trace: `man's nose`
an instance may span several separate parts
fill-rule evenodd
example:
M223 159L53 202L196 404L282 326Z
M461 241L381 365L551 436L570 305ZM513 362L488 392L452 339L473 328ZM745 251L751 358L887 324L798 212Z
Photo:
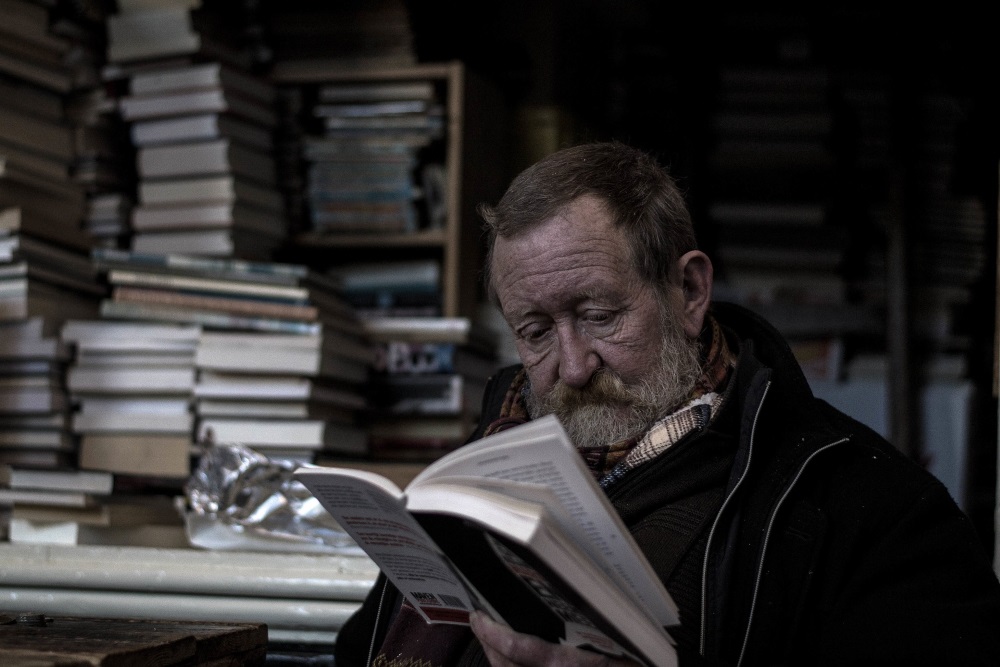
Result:
M593 346L592 341L589 337L567 326L566 330L559 331L559 377L568 386L578 389L586 385L602 363L601 358Z

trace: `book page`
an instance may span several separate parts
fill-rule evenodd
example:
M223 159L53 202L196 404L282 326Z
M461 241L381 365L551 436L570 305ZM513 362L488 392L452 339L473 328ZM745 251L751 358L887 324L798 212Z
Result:
M300 468L295 475L389 578L428 622L467 624L469 613L474 607L470 594L433 541L403 506L404 500L401 491L386 479L365 471L322 468Z
M591 554L596 563L630 595L639 600L663 626L678 625L678 611L663 584L642 555L627 529L555 417L549 416L508 430L465 446L434 462L413 480L409 488L456 476L508 480L545 486L555 494L574 523L573 535Z

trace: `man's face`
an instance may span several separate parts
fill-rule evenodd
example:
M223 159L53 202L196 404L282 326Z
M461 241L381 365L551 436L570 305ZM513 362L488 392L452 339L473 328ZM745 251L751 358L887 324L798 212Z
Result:
M688 392L699 374L697 349L673 315L680 306L679 288L670 287L669 306L634 272L624 240L597 199L582 197L540 225L513 238L497 238L492 265L495 286L505 318L513 330L520 357L526 367L532 392L528 407L533 416L555 413L578 446L603 445L645 429Z

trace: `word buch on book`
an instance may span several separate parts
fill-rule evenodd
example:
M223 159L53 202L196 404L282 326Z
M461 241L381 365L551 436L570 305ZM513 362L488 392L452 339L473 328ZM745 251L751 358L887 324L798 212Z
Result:
M509 429L460 448L429 465L403 489L381 475L363 470L313 466L299 467L295 475L379 567L428 622L467 624L470 610L478 609L517 630L552 641L628 657L654 667L670 667L678 662L668 627L678 624L677 607L554 416L550 416Z

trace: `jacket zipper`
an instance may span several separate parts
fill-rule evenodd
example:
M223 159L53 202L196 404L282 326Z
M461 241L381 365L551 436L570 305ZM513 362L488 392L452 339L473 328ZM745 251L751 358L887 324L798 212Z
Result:
M848 441L847 436L830 443L815 451L802 463L794 477L787 487L770 514L761 552L760 560L755 579L750 611L745 632L743 643L737 663L737 667L742 664L749 638L758 596L760 581L762 576L765 557L772 532L776 516L788 496L795 487L804 471L816 456L829 449Z
M703 558L703 569L701 589L701 621L699 637L699 653L704 657L706 649L707 603L707 585L708 563L711 548L719 522L730 502L741 486L746 477L752 458L754 439L757 425L762 408L771 385L769 380L764 388L762 397L757 406L751 430L750 442L748 450L749 454L741 475L723 502L714 520L707 539L705 551Z
M388 585L387 581L383 583L379 598L379 602L376 609L376 613L366 665L370 667L373 661L376 640L379 632L379 627L384 603L385 595Z

